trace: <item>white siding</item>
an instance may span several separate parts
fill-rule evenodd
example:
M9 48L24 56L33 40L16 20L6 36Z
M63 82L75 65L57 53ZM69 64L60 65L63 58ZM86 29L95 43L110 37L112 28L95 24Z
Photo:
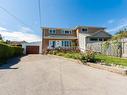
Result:
M78 40L79 38L79 47L82 52L85 52L86 48L86 36L82 34L79 33Z

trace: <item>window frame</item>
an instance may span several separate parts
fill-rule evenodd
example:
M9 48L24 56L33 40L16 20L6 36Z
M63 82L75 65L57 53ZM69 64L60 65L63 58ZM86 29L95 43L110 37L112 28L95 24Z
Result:
M84 32L88 32L88 29L89 28L82 28L82 30L80 31ZM83 31L83 29L86 29L87 31Z
M70 40L62 40L62 47L71 47L72 45L72 41Z
M98 38L90 38L90 41L98 41ZM92 40L95 39L97 40Z
M103 41L103 38L98 38L98 41L101 41L99 42Z
M61 30L61 34L72 34L72 30ZM68 31L68 33L66 33L64 32Z
M56 34L56 29L49 29L49 34Z

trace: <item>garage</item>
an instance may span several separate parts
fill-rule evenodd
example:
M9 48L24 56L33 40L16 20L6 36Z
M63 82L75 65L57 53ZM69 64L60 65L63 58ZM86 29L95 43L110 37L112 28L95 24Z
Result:
M26 46L26 54L39 54L39 46Z
M24 49L23 53L26 54L41 54L42 52L42 48L41 41L37 42L23 43L22 46L23 50Z

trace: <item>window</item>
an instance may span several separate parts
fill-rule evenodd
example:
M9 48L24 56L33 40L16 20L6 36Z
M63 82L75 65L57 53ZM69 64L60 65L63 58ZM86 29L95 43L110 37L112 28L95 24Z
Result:
M54 41L50 41L49 43L49 47L54 48L56 44L56 42Z
M62 41L62 47L71 47L71 41L70 41L64 40L66 41Z
M49 32L51 34L56 34L56 30L54 29L50 29Z
M64 30L61 30L61 34L64 34Z
M98 39L96 38L90 38L90 41L98 41Z
M65 34L70 34L70 31L65 31Z
M64 34L72 34L72 31L70 30L62 30L61 33Z
M87 32L89 30L86 28L82 28L82 32Z
M99 41L103 41L103 39L101 38L99 38Z

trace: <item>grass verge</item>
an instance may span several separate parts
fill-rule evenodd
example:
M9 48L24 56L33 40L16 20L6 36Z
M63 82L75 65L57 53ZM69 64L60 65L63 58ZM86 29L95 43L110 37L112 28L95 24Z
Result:
M95 55L95 60L96 58L97 62L101 62L105 63L109 65L113 64L118 65L127 66L127 59L120 58L116 57L103 55L99 54Z

